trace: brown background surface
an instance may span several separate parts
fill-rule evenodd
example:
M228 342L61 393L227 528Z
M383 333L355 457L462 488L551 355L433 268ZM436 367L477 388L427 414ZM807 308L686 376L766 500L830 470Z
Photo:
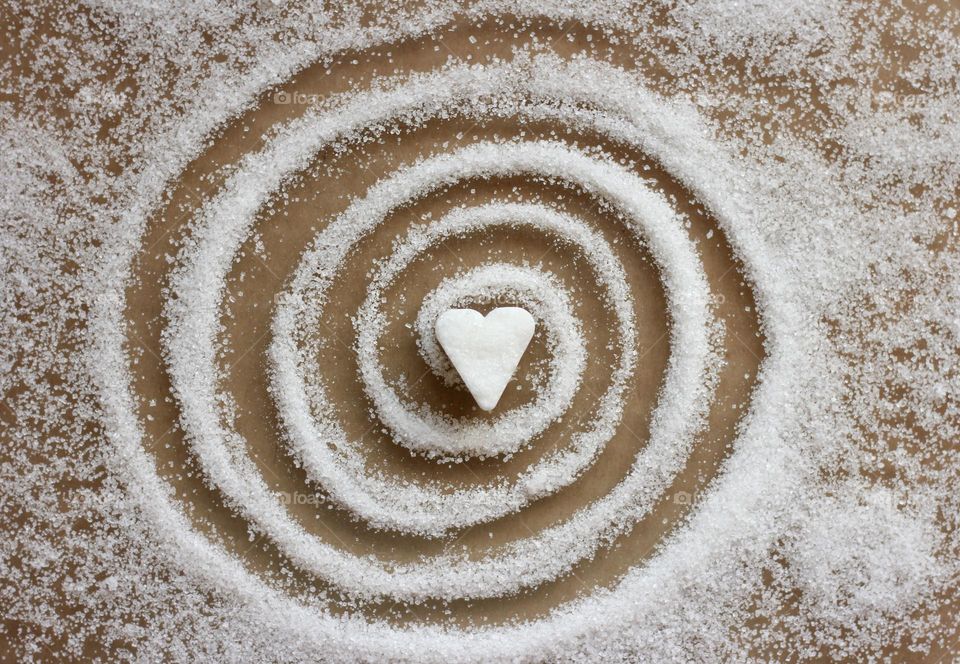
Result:
M399 211L360 244L334 286L325 322L322 378L336 402L344 430L360 439L372 464L397 477L470 486L501 476L511 476L566 440L588 416L608 383L613 319L597 293L596 280L571 249L536 234L519 231L446 243L410 267L409 278L392 289L387 305L392 349L381 358L389 377L409 376L410 397L451 413L486 418L532 399L528 370L545 359L543 332L539 331L519 368L517 382L490 416L476 410L466 390L446 388L427 371L410 330L419 301L446 276L490 260L539 262L577 292L576 311L587 331L588 369L569 416L511 459L474 460L461 464L441 464L411 455L384 434L370 431L369 404L360 384L352 345L355 333L350 319L362 300L371 262L388 254L392 241L430 213L434 220L453 206L502 199L543 200L583 219L610 239L624 265L636 304L640 362L629 391L623 424L590 469L574 484L516 514L436 540L373 530L330 504L293 504L289 509L310 533L350 552L401 561L459 546L478 556L556 523L618 483L643 445L669 353L669 326L661 281L646 249L631 238L622 221L582 192L553 184L508 179L466 182ZM384 141L321 153L310 169L286 188L290 200L279 199L258 218L256 236L267 250L261 255L249 241L231 273L230 305L224 312L226 390L239 405L237 425L268 483L278 492L321 496L288 454L269 392L265 357L273 302L312 236L359 194L401 164L486 139L559 137L601 147L643 173L690 220L689 235L697 242L720 318L726 326L724 368L707 427L685 468L652 512L627 534L564 577L515 597L438 605L353 604L343 597L341 608L404 623L409 620L485 624L539 616L562 603L598 587L610 587L633 565L642 564L696 503L728 455L763 356L763 339L749 284L715 220L676 182L645 155L596 135L569 135L565 128L503 120L480 123L452 119L386 136ZM249 543L246 523L223 506L222 495L206 486L177 421L179 411L162 358L163 304L171 270L167 255L176 253L199 206L218 190L231 164L262 145L262 135L274 125L305 112L307 105L273 103L280 91L322 96L365 87L373 75L432 70L452 57L476 62L510 55L511 48L537 39L544 49L567 55L584 52L640 72L657 88L669 93L677 84L645 49L610 39L586 27L533 22L526 30L492 22L454 25L436 35L359 53L345 53L331 63L314 64L265 94L245 115L229 123L172 187L169 203L157 211L147 231L128 298L129 343L137 362L134 373L150 450L160 471L174 487L198 529L219 538L250 567L278 580L290 570L294 581L283 583L292 594L335 589L296 570L264 537ZM784 113L786 123L814 122L803 113ZM778 96L774 80L765 93Z

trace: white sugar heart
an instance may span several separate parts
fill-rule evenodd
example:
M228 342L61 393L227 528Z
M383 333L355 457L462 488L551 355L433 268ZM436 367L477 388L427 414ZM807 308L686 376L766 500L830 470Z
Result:
M501 307L493 310L485 317L477 311L469 309L451 309L439 316L435 325L436 338L479 406L488 412L496 406L514 372L534 333L535 323L533 316L524 309L517 307Z

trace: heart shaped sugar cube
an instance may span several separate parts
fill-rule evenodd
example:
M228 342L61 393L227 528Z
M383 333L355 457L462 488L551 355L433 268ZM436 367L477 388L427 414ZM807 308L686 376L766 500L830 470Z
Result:
M436 338L480 408L490 411L497 405L534 333L536 322L530 313L520 307L502 307L492 310L486 317L473 309L451 309L439 316L435 325Z

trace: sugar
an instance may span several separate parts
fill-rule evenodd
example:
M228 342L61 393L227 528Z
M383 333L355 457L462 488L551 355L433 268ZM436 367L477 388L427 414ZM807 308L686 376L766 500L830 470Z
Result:
M479 406L484 410L489 411L495 408L514 373L521 358L533 336L536 324L529 312L519 307L498 307L485 316L472 309L450 309L441 314L436 320L435 329L438 341Z
M3 282L0 421L11 435L2 470L4 619L31 628L3 634L13 657L80 659L97 646L166 659L529 661L816 659L884 660L901 642L916 653L951 650L959 553L957 476L960 262L953 237L958 166L956 12L854 3L761 1L743 5L691 1L667 8L616 2L511 4L510 31L537 43L487 63L478 56L495 3L392 7L372 23L363 7L323 10L270 2L247 7L176 2L164 7L105 2L54 19L25 2L3 30L17 52L0 117ZM563 416L581 389L591 327L576 316L579 293L596 287L613 313L609 388L569 443L518 474L465 487L424 476L420 482L388 476L369 463L326 399L309 332L328 303L324 291L350 258L347 248L393 209L429 196L466 176L562 179L607 203L652 251L667 299L672 355L645 446L613 489L555 523L472 557L456 546L457 538L573 485L619 427L638 358L635 302L614 242L565 211L532 202L490 202L433 219L399 239L394 256L371 268L354 325L360 378L373 423L427 464L517 454ZM389 536L441 539L443 551L400 562L310 535L291 514L230 423L239 405L219 378L226 276L242 241L256 235L256 212L326 144L349 148L450 119L557 124L562 141L476 143L473 129L460 132L464 142L379 175L368 193L347 193L348 212L324 221L275 305L265 370L289 455L334 506ZM549 233L576 250L599 277L570 290L545 265L491 263L448 276L421 302L408 302L421 359L440 380L457 381L432 326L443 311L508 298L531 313L551 355L530 404L477 421L455 421L413 401L385 379L378 348L389 344L381 296L418 254L466 231L503 227ZM727 337L710 308L712 284L674 206L610 155L582 148L592 134L655 160L719 221L705 238L729 243L756 299L766 352L729 457L680 525L606 588L584 586L579 596L527 621L436 622L378 617L385 600L420 605L510 596L562 579L652 511L703 436ZM437 45L448 64L411 73L399 66L367 91L362 82L260 136L254 122L224 188L196 194L202 210L177 252L143 245L143 231L191 159L217 144L218 129L310 64L347 52L358 65L372 47L443 33L454 19L470 21L471 67ZM178 497L158 468L167 440L149 440L132 376L158 364L175 385L175 409L193 455L178 473L201 473L243 542L234 549L199 517L207 497ZM162 303L163 349L142 349L128 328L125 305L139 254L166 256L175 273ZM576 30L582 23L592 34L557 46L591 45L568 59L553 56L549 25ZM310 579L304 583L269 575L274 562ZM891 57L888 45L909 38L910 58ZM270 565L251 564L241 552L248 546L270 558ZM602 62L612 52L631 66L628 72Z

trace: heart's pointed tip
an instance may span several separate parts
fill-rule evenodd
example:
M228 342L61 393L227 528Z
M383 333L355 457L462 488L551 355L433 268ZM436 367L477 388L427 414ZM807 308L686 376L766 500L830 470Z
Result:
M494 410L503 396L506 388L504 387L495 397L490 393L484 395L479 398L474 394L474 399L479 407L486 412L490 412Z

